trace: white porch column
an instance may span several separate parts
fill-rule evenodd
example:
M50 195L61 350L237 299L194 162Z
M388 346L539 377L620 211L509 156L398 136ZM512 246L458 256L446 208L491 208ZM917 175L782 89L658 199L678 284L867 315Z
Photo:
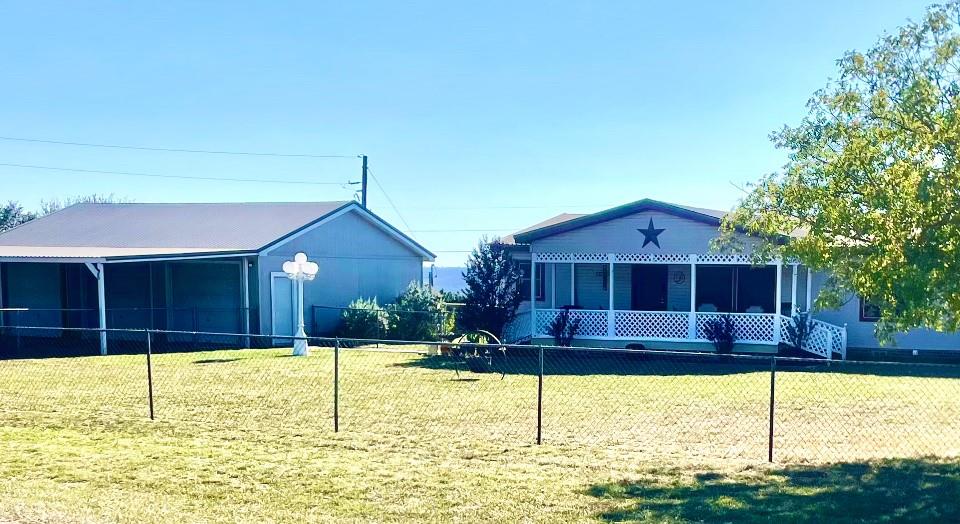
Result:
M690 310L689 317L688 338L692 340L697 338L696 304L697 261L697 254L690 254L691 279L690 282L691 287L690 292Z
M242 318L243 334L250 335L250 308L249 277L249 260L244 256L241 260L241 270L242 310ZM244 345L247 347L251 346L249 337L244 337Z
M780 318L781 314L782 290L782 260L776 260L776 286L775 305L774 330L774 343L779 344L781 340L781 323Z
M556 309L556 272L557 264L552 262L551 267L551 309Z
M100 333L99 332L100 344L100 351L101 355L107 355L107 347L106 320L105 295L105 288L104 267L104 263L96 263L97 272L98 294L98 313Z
M537 255L535 252L531 252L531 277L530 302L532 337L537 335L536 295L536 271Z
M608 294L609 298L607 316L607 337L616 337L616 329L614 307L614 268L615 254L609 252L608 257L609 272L608 279Z
M575 293L575 263L571 262L570 265L570 301L569 306L576 306Z
M799 265L795 263L791 265L791 275L792 279L791 286L791 317L795 316L798 310L797 305L797 294L798 274L797 276Z
M811 270L808 265L806 268L806 301L805 306L808 313L812 310L812 274Z
M4 326L4 313L1 308L4 308L3 295L3 288L4 284L3 279L3 263L0 263L0 327Z

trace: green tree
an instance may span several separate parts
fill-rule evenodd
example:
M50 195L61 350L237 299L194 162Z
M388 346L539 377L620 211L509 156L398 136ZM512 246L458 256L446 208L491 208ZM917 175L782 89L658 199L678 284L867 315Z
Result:
M522 299L521 281L522 277L519 266L509 255L506 246L497 239L490 241L483 239L473 251L468 260L464 276L467 287L459 319L461 328L468 330L484 329L500 337L505 327L515 316Z
M808 114L796 127L786 127L771 136L777 146L790 151L784 170L762 178L724 222L720 245L727 248L743 248L733 233L739 229L760 237L760 244L753 249L755 258L792 257L817 270L825 270L832 276L818 299L817 307L835 308L856 293L881 309L876 335L889 342L891 333L921 326L943 331L956 331L960 325L960 119L960 5L956 1L930 8L921 22L911 23L884 37L868 52L850 52L838 61L839 75L808 102Z
M15 201L9 201L0 207L0 232L2 232L34 219L37 215L33 212L25 211L21 205Z
M391 337L398 340L429 341L437 340L443 330L446 317L446 306L441 294L426 286L422 286L414 282L399 296L394 304L388 308L390 315L390 327Z

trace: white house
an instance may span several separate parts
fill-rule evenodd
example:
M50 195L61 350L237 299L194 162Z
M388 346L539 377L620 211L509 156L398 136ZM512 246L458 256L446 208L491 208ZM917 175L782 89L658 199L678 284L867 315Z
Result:
M794 312L809 311L827 276L790 261L775 260L762 267L753 266L746 256L717 253L710 247L725 212L666 203L647 199L588 215L561 214L502 239L512 246L512 257L522 263L530 299L523 303L517 319L509 328L508 337L515 340L526 338L545 344L553 342L547 330L552 321L566 310L581 323L575 343L579 345L621 347L640 344L661 349L711 349L703 329L709 320L728 313L735 321L739 350L775 353ZM874 320L869 306L853 296L840 311L814 311L815 327L805 351L827 358L847 358L848 349L873 351L882 347L873 335ZM896 337L898 350L936 351L960 349L960 335L917 330ZM743 239L748 246L754 241L745 235Z

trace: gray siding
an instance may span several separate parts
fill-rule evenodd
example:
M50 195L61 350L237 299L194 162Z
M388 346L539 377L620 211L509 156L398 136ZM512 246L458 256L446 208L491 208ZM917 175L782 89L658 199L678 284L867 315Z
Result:
M823 321L839 325L847 324L848 347L873 349L886 347L907 350L960 350L960 334L954 333L941 333L926 329L918 329L895 335L895 346L881 346L874 336L875 323L859 321L859 299L854 295L839 310L827 310L814 312L814 317ZM815 297L826 281L826 276L822 273L814 273L813 280L813 292Z
M584 309L594 310L605 309L609 309L609 292L604 287L605 283L604 272L607 264L575 264L576 280L576 305Z
M555 252L578 253L708 253L710 249L710 242L717 234L717 228L701 223L664 213L651 211L639 213L548 237L534 242L531 247L533 252L544 253ZM655 227L666 229L657 237L662 247L658 248L652 243L642 248L644 237L638 230L646 228L651 217Z
M271 305L271 272L282 272L282 263L302 251L321 266L316 280L304 284L304 296L306 323L308 331L313 327L311 315L312 306L323 306L331 309L318 309L317 321L313 334L330 334L339 322L340 312L337 308L346 306L356 298L376 298L382 304L390 303L412 282L420 283L422 279L422 259L417 253L355 212L349 212L277 247L266 255L258 257L260 317L261 333L272 333L270 309Z
M668 267L667 308L670 311L690 311L690 306L691 282L690 265L671 265ZM682 275L682 282L677 282Z

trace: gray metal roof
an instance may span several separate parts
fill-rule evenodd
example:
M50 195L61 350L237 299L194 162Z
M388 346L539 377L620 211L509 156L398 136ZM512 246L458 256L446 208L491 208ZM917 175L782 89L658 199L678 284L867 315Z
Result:
M154 256L168 254L232 252L255 251L303 227L352 203L348 201L329 202L245 203L77 204L9 230L0 234L0 257L59 258L87 258L121 256Z

